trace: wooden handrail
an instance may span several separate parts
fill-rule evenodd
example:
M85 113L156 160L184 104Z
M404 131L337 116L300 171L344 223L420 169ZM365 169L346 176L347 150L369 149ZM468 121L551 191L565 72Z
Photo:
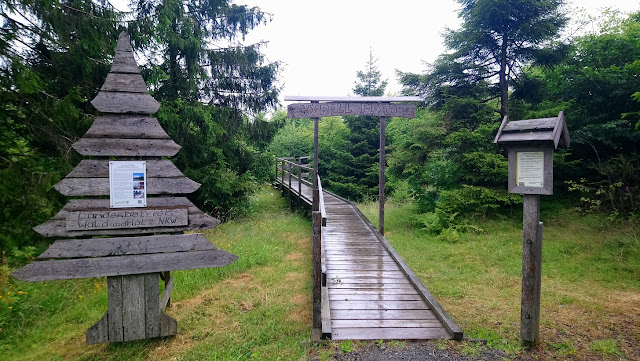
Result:
M324 201L323 191L321 183L320 178L318 175L317 177L319 192L319 209L321 213L322 217L322 226L326 226L326 221L327 219L325 206Z

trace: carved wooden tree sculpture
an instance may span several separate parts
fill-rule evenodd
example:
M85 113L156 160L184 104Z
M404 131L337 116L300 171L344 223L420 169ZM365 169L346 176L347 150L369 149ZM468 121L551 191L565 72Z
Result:
M220 221L204 213L186 198L173 195L193 193L200 185L183 175L171 161L163 158L175 155L180 148L165 132L156 119L149 116L157 111L160 105L148 92L135 60L128 36L121 32L112 67L101 90L92 103L104 116L97 117L87 133L72 146L81 154L92 159L84 159L68 176L54 187L65 196L85 196L85 198L70 200L59 213L35 229L38 233L51 237L78 237L74 239L56 240L36 261L13 272L14 277L27 281L40 281L107 276L108 309L103 318L86 332L86 343L118 342L173 335L177 333L177 321L162 312L168 303L173 286L173 279L168 271L224 266L236 260L237 256L216 248L201 234L182 234L182 231L214 228ZM145 192L153 197L146 198L146 207L128 208L111 208L110 200L105 197L110 195L110 161L135 161L146 166ZM159 276L165 281L165 292L159 296ZM114 235L121 236L116 238L105 238Z

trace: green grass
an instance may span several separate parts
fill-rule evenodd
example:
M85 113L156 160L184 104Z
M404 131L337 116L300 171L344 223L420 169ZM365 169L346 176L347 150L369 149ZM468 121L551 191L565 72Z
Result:
M171 338L89 346L84 344L84 332L104 314L107 304L104 278L81 280L27 283L7 278L6 266L0 285L0 359L14 360L61 359L89 360L294 360L303 357L308 350L301 341L310 339L311 319L310 315L311 303L310 263L311 245L310 222L304 217L291 213L278 192L266 187L256 197L249 215L242 219L227 222L205 233L208 239L217 246L239 256L237 261L227 267L174 272L175 282L171 308L167 312L178 320L178 335Z
M605 215L584 215L570 209L564 209L553 202L546 208L543 201L541 219L544 223L542 297L541 304L541 344L534 352L550 352L559 359L569 355L579 358L607 354L633 355L633 348L640 340L640 230L632 224L621 222L612 223ZM416 208L412 205L389 202L385 207L385 236L416 274L458 323L469 338L486 339L488 347L502 349L512 354L524 352L519 340L522 245L522 223L521 212L514 211L511 216L471 220L475 224L481 226L483 232L460 233L458 239L453 241L427 233L415 220ZM361 211L377 224L377 203L360 204ZM596 342L612 339L619 348Z
M332 343L327 346L313 346L309 343L311 324L311 232L308 218L291 212L276 190L266 188L256 196L249 215L242 219L230 221L204 234L217 246L240 256L233 264L221 268L174 272L175 284L170 314L178 320L178 336L162 339L88 346L84 344L84 331L102 317L106 309L105 278L65 281L26 283L8 277L9 268L0 265L0 360L300 360L311 354L326 361L337 351L357 350L366 344L356 342ZM579 214L553 204L543 207L544 235L541 334L541 344L533 350L524 350L519 343L519 320L521 273L521 216L516 210L508 217L473 220L485 231L476 233L459 233L456 239L439 238L422 230L415 217L416 209L410 203L400 204L389 202L386 208L386 236L412 269L462 328L469 338L486 340L486 344L474 342L438 342L435 347L453 348L470 355L479 355L486 347L504 350L511 354L525 354L542 359L599 359L632 358L640 340L640 269L639 230L630 224L613 223L604 216ZM365 204L360 208L376 223L376 204ZM404 347L402 340L388 343L394 347Z

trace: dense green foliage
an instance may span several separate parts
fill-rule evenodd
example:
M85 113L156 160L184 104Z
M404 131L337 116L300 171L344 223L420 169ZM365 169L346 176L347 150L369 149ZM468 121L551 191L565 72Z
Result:
M444 37L446 46L452 51L440 56L432 66L432 70L423 76L407 73L400 73L404 85L420 92L429 102L436 104L448 101L448 97L500 98L499 110L501 120L509 111L508 101L510 80L518 76L523 66L533 59L542 59L549 60L550 55L558 52L547 44L555 37L566 22L566 17L558 10L564 0L457 0L462 6L458 14L463 24L459 30L447 30Z
M422 214L419 218L428 229L435 231L452 228L447 232L466 227L464 217L484 214L520 202L520 196L506 195L507 162L492 143L498 127L494 113L507 114L512 120L552 117L564 110L572 140L572 148L567 152L558 152L555 157L555 193L569 190L579 192L585 209L609 210L616 214L637 217L640 201L637 195L640 164L636 150L640 134L634 127L638 120L640 104L636 99L640 87L638 74L640 14L624 18L614 15L599 31L572 39L554 52L543 51L539 46L556 33L565 20L557 11L558 2L536 2L540 9L533 9L530 2L465 1L460 15L464 21L461 31L446 33L446 43L455 53L442 55L426 74L400 73L405 93L424 95L430 110L422 112L419 118L406 124L395 122L389 130L393 152L389 161L393 178L406 180ZM501 54L494 45L500 45L499 36L519 34L521 40L513 43L509 74L518 76L510 87L511 111L505 105L504 98L497 104L486 100L494 96L502 85L501 67L495 64ZM505 26L501 18L512 16L523 28L510 27L511 34L500 29ZM518 17L530 15L542 16L531 23ZM475 18L488 11L496 17ZM516 10L525 5L529 15Z
M349 130L347 137L349 143L349 151L346 156L346 165L343 161L343 167L333 167L340 169L337 173L341 176L331 183L338 192L353 200L371 199L378 196L378 179L379 169L378 165L380 144L380 122L379 117L367 116L344 116L345 122ZM381 74L376 65L376 61L371 50L365 70L357 72L357 79L353 91L356 96L383 96L388 82L382 79Z
M278 92L276 82L278 63L267 63L260 52L261 44L245 46L239 41L255 26L269 19L260 9L234 5L229 1L204 2L182 1L140 1L128 21L105 1L77 0L36 1L10 0L0 5L0 100L4 106L0 110L0 207L0 249L7 251L43 240L30 229L43 222L60 209L65 200L51 187L69 172L80 159L71 149L71 144L85 133L97 112L89 103L103 83L109 69L118 33L123 30L130 33L146 81L153 95L162 105L157 117L170 136L183 147L174 161L184 173L202 184L193 201L203 209L224 219L249 208L248 196L256 189L256 185L268 177L269 162L262 152L282 122L267 122L261 113L276 104Z
M516 114L521 118L552 116L564 108L572 140L572 148L562 168L556 167L560 176L570 181L571 189L580 192L586 209L604 210L627 215L640 213L640 157L638 153L640 141L640 103L637 98L640 85L640 13L624 16L613 13L606 20L598 31L574 39L567 57L554 67L535 66L527 69L525 75L515 88L513 95L518 108Z
M47 219L62 206L63 198L51 187L69 171L78 160L69 147L91 124L91 116L95 111L87 101L95 96L109 69L107 54L113 54L117 32L117 14L104 3L80 0L67 2L25 1L3 1L0 10L0 141L0 249L8 251L17 246L35 243L42 239L30 229Z

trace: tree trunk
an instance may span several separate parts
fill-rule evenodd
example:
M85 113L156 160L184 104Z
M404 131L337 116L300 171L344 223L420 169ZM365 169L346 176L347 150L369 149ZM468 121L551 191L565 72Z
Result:
M499 81L500 98L501 102L500 115L500 120L504 119L505 116L508 115L509 108L508 105L508 90L507 67L507 41L506 36L503 36L501 48L500 60Z

